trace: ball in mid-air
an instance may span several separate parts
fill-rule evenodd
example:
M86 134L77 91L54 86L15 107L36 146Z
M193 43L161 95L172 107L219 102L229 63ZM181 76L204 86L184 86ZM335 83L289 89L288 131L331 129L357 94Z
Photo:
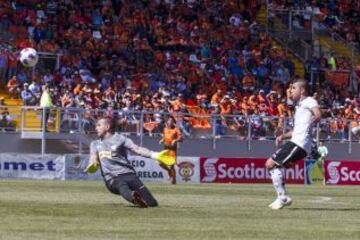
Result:
M20 55L20 62L21 62L23 66L28 67L34 67L37 63L39 59L39 56L36 50L32 48L25 48L21 50Z

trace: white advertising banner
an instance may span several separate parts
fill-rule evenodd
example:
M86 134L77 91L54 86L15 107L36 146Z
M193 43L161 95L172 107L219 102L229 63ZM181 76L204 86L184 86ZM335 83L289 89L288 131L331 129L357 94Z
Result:
M167 171L160 167L157 161L154 160L150 158L147 158L139 156L129 156L129 160L132 164L136 171L137 176L143 181L146 182L167 182L168 180L168 176Z
M34 179L65 180L65 162L64 158L60 155L47 155L43 156L38 154L24 154L8 153L0 154L0 177L3 178Z
M64 156L66 169L65 167L65 179L68 180L97 180L102 179L101 172L100 170L93 174L88 174L84 172L84 170L88 164L89 155L76 155L70 154L72 155L66 155Z
M137 176L144 182L169 182L168 177L167 171L160 167L157 161L152 159L139 156L129 156L129 160L136 171ZM87 174L83 172L88 163L89 155L76 156L78 155L65 155L66 163L66 180L96 180L102 178L100 170L93 174ZM199 163L199 158L187 157L178 157L176 169L177 175L177 183L199 183L200 176Z

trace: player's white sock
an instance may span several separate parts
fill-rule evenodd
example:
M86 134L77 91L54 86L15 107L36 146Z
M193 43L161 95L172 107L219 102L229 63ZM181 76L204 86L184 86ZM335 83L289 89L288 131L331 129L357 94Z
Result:
M278 198L281 198L287 195L287 190L286 192L285 184L283 176L283 172L278 168L274 168L269 171L270 173L273 184L278 196Z

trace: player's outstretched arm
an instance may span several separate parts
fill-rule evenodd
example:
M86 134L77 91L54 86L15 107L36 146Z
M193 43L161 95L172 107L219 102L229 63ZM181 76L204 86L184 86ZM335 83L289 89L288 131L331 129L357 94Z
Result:
M84 171L88 173L93 173L97 171L99 166L99 162L98 155L96 151L94 142L93 141L90 145L90 154L88 166L86 167Z
M155 157L157 153L157 152L152 151L146 148L136 145L131 139L127 138L126 139L124 143L124 146L129 150L141 156L151 158L157 158Z
M130 139L126 138L124 145L126 148L135 153L141 156L151 158L157 160L161 163L168 166L175 164L176 160L176 158L168 155L169 150L164 150L160 152L155 152L143 147L141 147L133 143L134 142Z

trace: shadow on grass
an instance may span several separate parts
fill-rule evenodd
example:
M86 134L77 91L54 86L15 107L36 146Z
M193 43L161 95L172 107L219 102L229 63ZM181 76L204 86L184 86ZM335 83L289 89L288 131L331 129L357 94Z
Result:
M297 211L301 211L299 210L308 211L335 211L333 212L337 211L342 212L357 211L360 211L360 208L299 208L301 207L296 208L292 207L293 208L289 208L286 210Z

